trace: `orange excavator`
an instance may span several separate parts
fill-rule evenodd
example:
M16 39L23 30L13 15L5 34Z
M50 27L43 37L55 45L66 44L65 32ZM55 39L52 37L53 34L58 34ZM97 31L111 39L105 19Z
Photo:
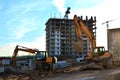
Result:
M84 33L89 40L90 44L90 51L85 59L85 61L99 63L97 62L102 63L103 63L103 67L109 66L108 63L109 65L112 55L113 54L107 51L104 50L106 49L102 46L96 47L96 39L93 33L93 32L90 31L90 30L83 22L79 17L76 16L78 15L74 15L74 19L73 19L75 27L77 37L77 41L75 43L75 49L76 51L80 51L84 43L82 39L82 31Z
M15 48L12 58L11 63L14 67L16 65L16 61L18 60L16 60L18 53L18 51L22 51L32 53L30 54L35 54L35 58L34 62L36 62L39 67L40 64L42 66L38 69L42 68L41 69L45 70L46 68L48 70L52 68L53 65L51 65L57 62L57 58L55 57L49 57L47 51L40 51L37 49L33 49L25 47L19 45L18 44ZM39 64L39 65L38 65L38 64Z

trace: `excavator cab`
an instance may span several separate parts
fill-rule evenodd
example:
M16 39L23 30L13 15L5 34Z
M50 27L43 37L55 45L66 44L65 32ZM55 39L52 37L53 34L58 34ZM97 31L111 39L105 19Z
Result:
M37 51L36 55L35 56L35 60L37 61L49 63L57 63L57 59L54 55L54 57L48 56L48 52L46 51Z
M48 53L45 51L37 51L36 56L35 54L35 58L36 60L45 61L48 56Z
M55 57L48 56L48 52L46 51L37 51L36 55L35 56L35 61L37 62L36 69L45 70L43 71L48 70L52 70L53 68L53 64L56 63L57 63L57 58Z
M105 48L103 47L95 47L93 50L93 57L99 57L103 55L104 55L105 51Z

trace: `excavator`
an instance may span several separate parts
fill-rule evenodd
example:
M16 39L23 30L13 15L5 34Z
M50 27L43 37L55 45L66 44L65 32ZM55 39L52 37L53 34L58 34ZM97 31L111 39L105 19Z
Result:
M108 52L110 51L105 51L105 50L104 46L98 46L97 48L96 43L96 39L92 31L90 31L90 29L83 23L82 19L79 19L81 18L76 16L78 15L74 15L74 19L73 20L75 27L77 38L77 39L74 44L74 47L76 51L80 51L83 49L81 49L84 44L84 41L82 39L82 31L84 33L89 40L90 44L90 51L87 56L88 57L85 57L84 61L88 63L91 63L92 62L96 64L102 64L102 68L107 68L111 66L110 63L112 62L110 62L112 57L112 53ZM101 66L100 67L101 69Z
M48 56L48 55L47 51L40 51L37 49L33 49L18 45L16 45L15 49L12 56L11 64L14 66L16 66L16 62L18 53L18 51L22 51L32 53L30 54L35 54L35 58L34 62L35 62L37 66L39 66L39 69L42 70L51 70L53 68L53 64L57 62L57 58L55 56L53 57ZM36 68L38 69L38 67Z

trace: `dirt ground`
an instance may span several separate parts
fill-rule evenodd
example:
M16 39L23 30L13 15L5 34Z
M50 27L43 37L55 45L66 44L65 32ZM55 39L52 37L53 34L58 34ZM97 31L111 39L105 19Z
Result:
M51 75L46 77L43 77L42 80L120 80L120 68L116 68L118 69L114 69L100 70L93 70L79 71L75 71L67 73L63 73Z
M62 71L62 69L51 71L42 72L38 71L29 71L25 74L26 73L22 74L16 74L18 73L10 74L4 74L6 75L1 74L0 80L120 80L120 68L111 69L101 70L90 70L80 71L80 70L79 66L75 66L77 67L73 67L68 69L63 69Z
M97 66L93 63L88 64L86 67L86 64L81 66L81 65L78 64L76 65L65 68L56 68L50 71L42 71L38 70L26 71L20 71L22 72L18 71L19 72L15 71L17 72L4 73L0 74L0 80L120 80L120 67L115 68L117 67L115 67L111 69L102 69L102 68L98 70L98 66ZM95 69L91 69L91 68L86 70L85 68L88 67L91 66L93 67L93 65Z
M78 71L67 73L54 74L46 77L43 77L42 80L120 80L120 68L116 69L112 69L106 70L92 70L82 71Z

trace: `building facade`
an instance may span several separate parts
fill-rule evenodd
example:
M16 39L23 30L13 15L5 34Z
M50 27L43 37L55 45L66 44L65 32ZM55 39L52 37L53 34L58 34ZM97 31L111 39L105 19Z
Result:
M108 48L112 53L117 54L119 53L120 55L120 28L117 28L113 29L108 29Z
M73 53L73 56L76 52L73 45L75 41L76 37L75 26L73 22L73 19L64 19L54 18L50 18L46 23L46 50L48 51L49 55L72 55ZM90 48L89 40L86 37L84 33L83 34L83 39L85 43L83 47L83 52L85 53L89 52ZM87 19L82 21L87 25L85 26L89 26L91 31L93 32L93 27L97 24L95 24L96 22L97 21L92 21L91 23L91 19L89 20L86 18ZM96 29L94 32L95 33L96 33ZM93 25L94 23L94 26ZM95 35L96 37L96 34Z

